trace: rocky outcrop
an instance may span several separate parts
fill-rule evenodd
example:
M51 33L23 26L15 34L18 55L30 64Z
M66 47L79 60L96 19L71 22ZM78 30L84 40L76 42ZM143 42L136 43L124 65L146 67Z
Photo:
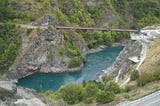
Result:
M67 106L67 105L64 101L60 100L51 100L53 101L49 100L48 100L39 94L38 94L33 90L25 88L17 87L14 82L15 81L5 80L1 81L1 78L0 81L0 106Z
M34 92L33 94L33 91L25 89L20 88L16 88L18 87L11 81L0 81L0 106L24 106L22 105L27 106L46 106L46 104L42 102Z
M34 73L37 72L49 73L50 72L54 73L58 73L70 70L73 71L78 69L79 70L81 68L68 69L68 65L70 60L72 58L64 54L60 54L61 49L62 47L63 49L65 40L63 35L58 31L52 27L48 27L48 29L44 29L40 27L41 28L33 29L32 29L31 34L27 35L28 34L23 33L22 38L22 44L21 49L19 53L19 55L14 63L9 69L9 77L13 79L23 78L24 77ZM80 50L81 54L85 54L87 46L85 44L83 40L78 37L78 34L76 37L72 37L73 40L74 38L75 43ZM41 21L38 21L36 25L42 25L47 22L50 24L54 24L54 20L49 16L45 16ZM25 30L27 30L26 29L22 29ZM27 29L29 30L31 30L31 29Z
M23 37L22 35L22 47L16 62L11 66L9 70L9 74L11 78L21 78L25 76L39 71L42 72L58 72L62 70L63 71L66 66L61 64L63 60L64 64L66 59L67 58L60 57L58 52L59 52L61 47L63 47L64 38L62 34L57 33L50 29L45 29L45 30L38 32L35 31L35 29L29 37L24 35Z
M0 106L67 106L67 105L64 101L60 100L53 100L51 101L44 98L40 95L38 94L33 90L32 90L25 88L17 87L13 81L5 80L0 80Z

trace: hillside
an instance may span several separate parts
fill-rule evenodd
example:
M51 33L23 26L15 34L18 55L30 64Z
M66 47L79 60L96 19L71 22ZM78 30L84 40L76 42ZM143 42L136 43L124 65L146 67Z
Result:
M39 23L45 24L46 20L47 20L46 16L50 15L52 21L59 25L78 26L82 26L95 27L93 26L101 27L124 28L136 28L154 24L159 23L160 14L159 7L160 2L157 0L150 0L146 1L140 0L129 0L131 1L123 0L103 0L99 1L91 0L83 1L85 0L68 0L64 1L60 0L19 0L21 1L13 0L2 0L0 4L0 16L1 26L4 30L12 23L16 25L23 24L28 24ZM51 49L48 45L53 45L49 43L52 38L44 38L48 40L48 44L42 45L42 47L47 46L50 50L46 57L51 57L55 59L45 61L53 61L58 60L54 63L50 64L50 68L46 69L47 65L41 68L47 70L51 68L54 70L62 70L58 68L63 66L63 70L69 70L66 68L73 68L79 66L83 61L83 55L86 54L88 49L95 48L99 45L106 45L110 46L113 42L118 41L129 36L127 33L112 33L97 31L85 31L67 30L57 31L52 27L45 31L37 29L37 31L34 29L17 28L19 26L12 28L13 31L7 31L12 33L10 37L3 36L3 33L1 33L1 54L0 52L1 57L0 62L1 71L5 72L15 59L16 56L19 54L17 61L21 63L14 62L17 63L10 70L17 70L21 71L24 67L24 65L19 63L29 64L25 67L31 67L24 70L30 70L31 72L34 70L40 69L44 62L39 59L37 61L32 61L33 57L36 60L38 51L32 51L31 48L35 48L36 44L40 44L40 42L44 42L39 38L39 34L43 36L47 33L51 31L52 35L62 35L62 39L61 44L57 44L58 48L59 49L55 49L56 44L55 47L51 46ZM18 59L30 55L24 50L26 49L30 53L34 52L34 55L31 55L31 60L22 59ZM10 49L11 44L13 46L12 42L19 40L16 44L14 50ZM41 47L39 52L43 52L40 57L45 57L45 51ZM6 47L3 47L4 43L10 39L14 39L12 41L7 43ZM16 36L23 39L22 41L13 36L16 30ZM54 50L54 55L49 56L50 52L52 55ZM29 39L28 45L27 47L26 43ZM25 45L28 49L22 47ZM7 64L3 66L4 61ZM23 43L21 48L20 43ZM2 23L9 23L6 25ZM63 57L65 58L60 58L60 56ZM9 58L13 56L14 58ZM10 61L9 63L5 61ZM41 45L37 45L38 47ZM24 33L17 33L22 32Z
M57 30L54 25L69 26L94 27L107 28L118 28L139 29L146 26L160 24L160 0L1 0L0 5L0 82L0 105L6 104L11 105L20 98L31 103L39 98L38 103L44 102L52 106L54 104L67 104L63 102L52 103L55 101L46 100L38 95L33 93L34 91L16 87L16 85L12 85L10 81L1 81L3 79L18 79L37 72L48 73L55 73L68 72L80 70L83 66L85 61L85 55L92 49L96 50L99 47L109 47L116 42L122 42L130 37L128 33L83 30ZM130 84L124 88L120 88L118 84L113 81L113 76L104 76L102 83L93 81L81 84L73 84L65 85L56 92L47 91L43 95L50 99L63 98L69 104L76 104L81 102L97 104L98 103L107 103L113 101L125 100L131 97L133 99L137 95L139 95L139 91L134 90L146 91L147 93L153 91L151 81L155 81L153 88L159 89L159 85L157 87L156 80L159 84L159 66L160 56L158 51L159 39L152 43L152 48L148 49L146 61L142 65L139 72L147 72L146 76L140 75L140 77L137 74L138 71L133 74L138 76L138 78L128 83ZM130 46L134 44L131 49L127 48L132 55L134 56L136 52L141 50L141 45L137 42L131 41ZM127 65L125 60L119 60L118 67L120 66ZM147 88L146 83L149 83L149 87L152 88L147 91L142 88ZM128 55L123 54L122 58L124 57L128 59ZM127 77L131 75L133 73L128 71ZM133 47L137 49L133 53L132 51ZM149 73L154 70L152 74L149 76ZM40 86L40 90L43 91L42 86ZM23 101L18 101L19 102L23 104ZM9 89L5 86L10 86ZM40 105L45 106L45 103ZM149 79L151 75L151 80ZM143 95L142 91L141 97ZM32 100L34 96L34 100Z
M151 42L151 47L147 52L147 57L145 61L142 65L140 69L142 73L152 72L157 70L158 71L160 67L159 68L160 60L160 50L159 52L160 48L159 45L160 39L156 39L158 40Z

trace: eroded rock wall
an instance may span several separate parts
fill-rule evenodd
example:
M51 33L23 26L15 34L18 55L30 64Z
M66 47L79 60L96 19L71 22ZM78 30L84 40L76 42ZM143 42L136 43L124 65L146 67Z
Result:
M38 25L38 27L34 29L23 29L21 30L26 30L22 35L22 44L21 49L19 53L19 55L14 63L9 69L9 77L14 79L21 78L34 73L37 72L41 72L46 73L50 72L54 73L58 73L70 70L76 70L76 68L74 69L68 69L68 65L70 60L72 58L64 54L60 54L61 48L65 47L64 46L65 38L64 40L64 35L59 31L55 29L54 30L54 26L51 26L54 22L51 17L47 16L45 16L44 19L42 19L34 24L34 25ZM72 38L75 39L75 43L76 43L81 52L81 54L85 54L87 46L85 44L82 40L77 37L79 36ZM43 25L48 25L48 28L40 27Z

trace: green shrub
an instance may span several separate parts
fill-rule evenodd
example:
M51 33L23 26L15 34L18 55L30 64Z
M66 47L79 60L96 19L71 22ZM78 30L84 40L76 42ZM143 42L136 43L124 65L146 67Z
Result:
M102 81L105 83L106 83L112 79L112 77L107 75L103 75L102 77Z
M72 57L81 55L80 54L80 50L79 49L74 42L70 41L69 38L67 38L64 44L64 46L65 47L61 48L60 52L61 56L63 54L67 54L65 55ZM67 36L67 35L66 34L66 36Z
M16 58L18 54L21 41L21 39L19 35L19 31L17 31L14 24L6 23L2 25L0 25L1 28L0 33L0 72L5 73L7 72L8 68L12 63L13 65L13 63Z
M90 6L87 8L89 13L91 14L91 18L97 19L101 17L101 14L99 10L100 10L99 7L95 6Z
M136 70L135 70L131 72L131 76L130 77L131 81L137 80L139 76L139 72Z
M91 98L87 98L83 101L88 104L89 104L90 102L91 104L94 99L94 97L89 97Z
M34 29L27 29L27 33L26 31L27 36L30 35L33 30Z
M96 84L94 83L87 83L85 87L86 93L87 93L87 97L94 97L99 90Z
M74 56L78 56L79 55L79 51L75 49L69 48L66 50L66 54L67 54L73 57Z
M61 88L60 89L58 92L61 93L61 96L63 99L65 101L69 104L71 105L74 104L81 102L83 100L84 100L85 95L85 91L82 84L78 83L74 83L66 85Z
M114 82L109 82L106 86L105 90L108 91L114 92L115 94L120 93L120 88L118 84Z
M73 57L70 61L69 65L67 66L70 68L74 68L80 66L83 62L83 58L81 57Z
M108 103L114 100L115 98L115 96L113 92L107 91L100 91L97 93L96 100L97 102L102 103Z
M123 91L128 93L129 92L132 90L132 86L127 85L126 87L125 85L125 89L124 87Z

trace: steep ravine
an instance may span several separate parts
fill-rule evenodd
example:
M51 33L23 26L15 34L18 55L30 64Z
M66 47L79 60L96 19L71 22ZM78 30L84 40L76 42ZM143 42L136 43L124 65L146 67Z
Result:
M25 24L22 28L18 27L17 29L21 30L22 43L20 48L16 45L19 51L19 55L7 55L10 54L14 54L13 52L9 52L6 56L17 56L15 61L7 57L7 62L12 63L9 66L14 62L14 64L10 67L8 73L8 66L6 70L0 69L1 72L5 72L4 76L0 77L0 106L23 106L21 105L30 106L67 106L67 104L62 101L48 101L43 98L33 91L28 89L21 88L16 86L11 79L18 79L37 72L42 72L46 73L51 72L55 73L59 72L79 70L83 65L82 63L81 67L69 69L68 66L71 60L71 56L65 55L67 54L60 53L65 44L64 44L67 39L71 40L76 46L79 50L80 57L84 55L89 51L87 45L96 46L93 44L97 43L99 45L98 38L100 38L99 41L103 41L105 44L104 36L108 37L106 41L108 40L112 41L112 35L107 33L97 33L89 31L88 33L77 33L76 31L72 31L68 32L69 38L66 37L66 31L58 31L53 28L55 27L46 28L47 25L53 25L58 23L64 25L84 26L88 27L92 27L96 26L101 27L124 28L136 28L140 25L142 27L159 23L160 21L159 4L160 4L159 0L148 1L140 0L103 0L99 1L95 0L67 0L64 3L63 0L1 0L0 7L0 23L7 23ZM120 55L110 69L116 76L119 70L123 67L123 70L121 76L132 67L133 63L128 60L128 57L133 56L141 51L141 45L134 41L134 42L131 41ZM35 28L25 27L26 24L31 26L33 25L40 28ZM86 42L80 34L87 34ZM12 35L11 40L15 37L17 39L17 32ZM5 66L6 62L3 62L3 57L2 59L1 66ZM124 36L121 36L115 39L118 41ZM119 33L112 33L116 38ZM7 44L6 39L2 43L6 46ZM1 30L6 30L5 28L1 27ZM6 32L11 32L16 29L14 29ZM3 51L8 51L5 47ZM8 38L9 34L6 34ZM97 39L97 35L100 35ZM6 75L9 79L8 81Z

